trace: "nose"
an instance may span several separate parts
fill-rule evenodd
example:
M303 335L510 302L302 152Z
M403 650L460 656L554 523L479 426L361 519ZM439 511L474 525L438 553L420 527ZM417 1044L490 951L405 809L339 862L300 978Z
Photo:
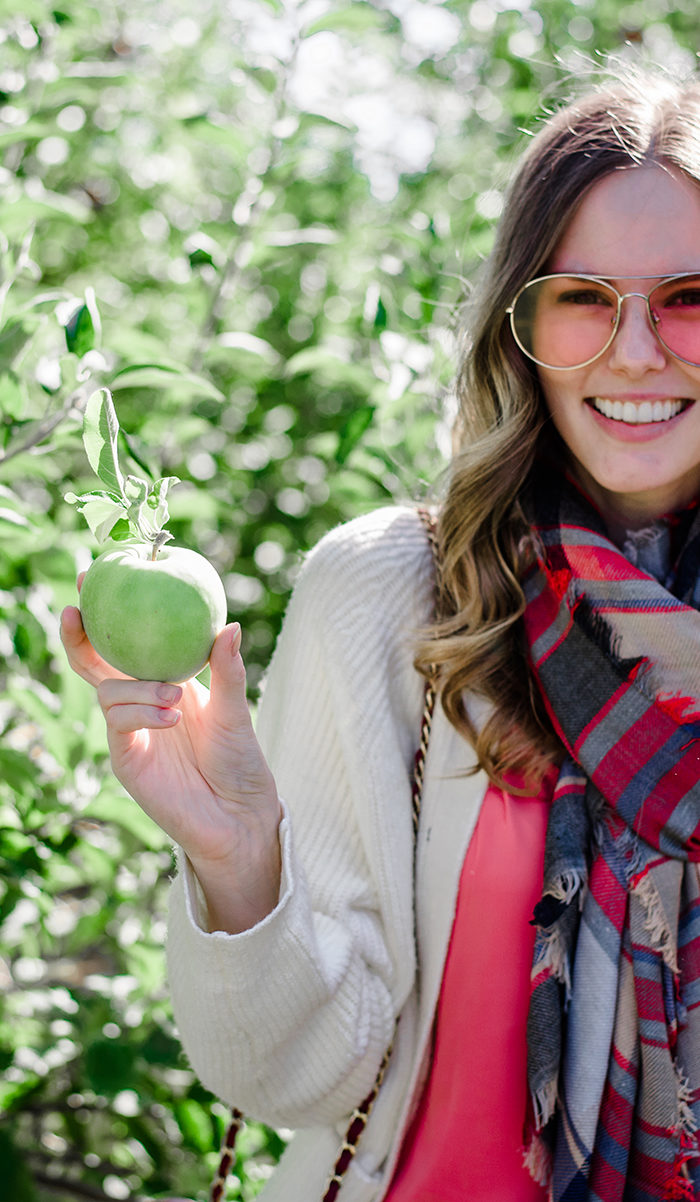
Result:
M645 296L635 293L625 295L622 299L619 324L609 354L608 364L612 369L631 376L639 376L648 371L660 371L665 367L667 360L665 351L655 332L649 313Z

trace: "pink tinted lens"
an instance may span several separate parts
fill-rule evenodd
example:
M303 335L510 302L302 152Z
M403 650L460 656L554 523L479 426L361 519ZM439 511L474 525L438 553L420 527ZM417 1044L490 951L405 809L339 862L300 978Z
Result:
M657 334L668 350L680 358L694 365L700 365L700 275L667 281L650 292L649 302Z
M532 281L521 293L514 305L512 323L516 339L528 355L541 364L552 367L573 367L589 362L602 352L610 341L614 330L617 311L617 295L608 285L574 276L554 276Z

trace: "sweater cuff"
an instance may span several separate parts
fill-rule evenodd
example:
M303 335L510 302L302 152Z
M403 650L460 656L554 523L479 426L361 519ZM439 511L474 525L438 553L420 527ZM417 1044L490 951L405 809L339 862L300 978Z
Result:
M236 935L220 931L211 931L209 925L207 903L202 887L189 859L181 848L177 848L177 876L173 884L173 890L182 889L184 906L189 925L207 937L224 937L228 939L238 939L248 936L257 929L267 924L283 909L292 890L293 874L291 863L292 858L289 817L286 807L282 800L281 805L283 815L278 828L281 854L281 879L277 903L273 910L251 928Z

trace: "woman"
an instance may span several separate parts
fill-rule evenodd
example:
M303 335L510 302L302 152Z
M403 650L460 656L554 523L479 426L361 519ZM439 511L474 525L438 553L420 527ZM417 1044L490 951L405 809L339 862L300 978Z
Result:
M458 445L438 520L439 621L431 627L435 579L429 542L413 509L384 510L334 531L308 556L268 675L255 738L246 708L238 626L227 627L213 647L211 690L118 679L88 646L75 608L64 614L64 639L73 668L98 688L116 775L183 850L170 908L169 971L176 1018L194 1067L207 1087L258 1119L299 1129L264 1194L266 1202L320 1200L351 1111L370 1090L389 1043L394 1044L377 1100L340 1193L349 1202L538 1202L553 1199L693 1198L700 1194L700 794L697 588L700 475L700 89L642 77L590 94L550 119L533 140L511 187L495 248L484 275L459 380L461 408ZM428 748L414 872L410 774L421 720L423 686L423 676L437 668L441 693Z

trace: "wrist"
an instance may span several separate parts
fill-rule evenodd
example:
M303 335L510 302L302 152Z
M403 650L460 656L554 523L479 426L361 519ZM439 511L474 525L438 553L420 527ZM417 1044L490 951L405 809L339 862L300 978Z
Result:
M254 832L238 831L231 849L223 849L215 858L186 853L189 862L199 884L206 908L207 930L237 934L249 929L266 917L277 905L279 898L282 869L279 833L280 810L278 822L261 837L262 831L256 828Z

